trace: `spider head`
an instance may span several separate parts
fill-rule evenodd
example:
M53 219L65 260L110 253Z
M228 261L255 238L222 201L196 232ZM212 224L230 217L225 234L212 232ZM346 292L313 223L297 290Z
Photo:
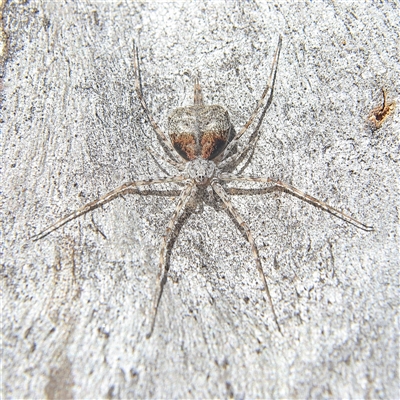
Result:
M216 171L216 166L214 162L209 160L206 160L199 158L189 161L186 165L186 171L188 178L193 179L198 186L205 186L209 184L211 180L214 176Z

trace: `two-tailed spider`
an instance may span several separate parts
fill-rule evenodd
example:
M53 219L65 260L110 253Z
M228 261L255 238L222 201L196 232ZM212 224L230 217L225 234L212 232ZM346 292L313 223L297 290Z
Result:
M133 44L134 60L133 65L135 76L135 90L149 121L165 151L166 156L156 155L180 171L172 176L150 178L126 183L59 220L35 236L34 241L42 238L68 222L108 202L141 186L172 182L184 185L173 213L162 236L159 260L159 274L152 312L152 319L147 337L150 337L153 331L159 304L167 277L166 252L176 223L189 199L194 195L197 187L206 187L210 194L215 193L245 233L252 250L252 254L277 326L280 332L280 328L258 252L253 236L247 224L232 204L223 184L230 181L246 181L272 184L272 188L279 188L330 213L359 228L368 231L373 229L338 210L288 184L274 178L239 175L228 171L233 171L254 146L258 136L259 127L266 110L271 102L282 40L280 36L274 56L268 82L254 111L247 122L238 133L234 135L228 112L220 105L205 105L198 79L194 81L194 105L175 109L170 115L168 121L169 140L155 121L148 108L142 92L137 47ZM260 110L264 109L260 121L250 138L239 152L237 144L243 135L253 123Z

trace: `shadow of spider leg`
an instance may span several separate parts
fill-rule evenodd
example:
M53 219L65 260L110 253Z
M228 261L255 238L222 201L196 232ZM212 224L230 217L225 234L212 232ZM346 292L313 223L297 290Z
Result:
M330 206L326 203L301 191L293 186L282 181L271 178L258 177L246 176L236 176L232 174L222 173L219 178L220 180L227 181L243 181L252 182L271 183L289 193L324 210L341 219L355 226L360 229L367 231L372 231L375 229L371 226L369 226L355 219L339 210L334 208Z
M159 304L161 299L164 287L167 280L167 274L168 272L166 262L166 256L167 246L171 236L174 226L186 204L193 192L195 185L194 181L191 181L183 190L181 193L177 204L175 210L170 219L165 232L162 238L159 262L159 272L157 282L157 287L154 299L151 324L150 329L145 338L150 338L153 332L158 309Z
M220 184L215 181L212 183L212 187L216 193L221 199L226 206L229 211L238 223L244 230L246 234L249 243L251 247L252 251L253 258L256 264L257 269L262 280L263 284L270 306L272 310L274 320L277 326L280 333L282 334L270 293L264 272L263 271L262 266L259 255L258 249L256 245L250 229L246 223L238 212L233 206L228 195L225 191Z
M174 177L168 177L137 181L130 182L126 183L104 195L98 199L86 204L70 214L60 219L36 235L32 236L32 240L36 241L44 237L69 222L90 211L95 209L132 190L138 187L147 185L167 183L175 182L176 183L184 181L186 178L183 176L176 176Z
M158 125L154 119L148 107L143 95L141 83L140 67L139 60L138 49L134 40L133 45L133 67L135 79L135 90L144 111L149 121L159 140L162 144L166 152L170 158L173 162L178 163L178 162L174 156L177 154L170 142L164 133Z
M36 235L31 238L36 241L44 237L69 222L107 203L120 196L129 192L138 187L148 185L166 183L180 183L188 178L179 175L174 177L169 177L152 179L144 181L137 181L126 183L108 193L96 200L88 203L70 214L60 219ZM145 337L149 338L153 331L159 303L162 295L163 289L167 279L166 256L167 245L170 239L173 228L180 214L190 197L192 193L195 184L192 180L183 190L180 195L176 208L169 222L165 233L162 238L159 263L159 271L156 291L153 304L151 326L149 332Z
M367 231L373 231L375 228L362 223L338 210L290 185L281 181L270 178L255 177L247 176L236 176L232 174L225 173L221 173L218 178L220 181L241 181L254 182L271 183L297 197L314 205L355 226L360 229ZM252 250L253 257L260 275L263 282L265 291L273 313L274 320L280 333L282 334L277 318L270 293L264 273L257 248L250 230L248 226L241 216L233 206L228 195L222 187L217 181L213 181L211 184L214 190L226 206L229 211L239 224L244 230L246 234Z
M225 161L221 165L221 169L226 164L231 156L229 156L233 148L237 145L239 140L251 125L254 121L257 115L262 108L267 105L267 109L272 99L273 90L276 78L278 62L282 44L282 36L280 36L276 50L274 56L270 74L267 84L264 90L260 99L257 104L255 109L246 123L227 146L221 156L216 158L216 161ZM245 147L246 152L250 144ZM268 92L271 94L267 97Z

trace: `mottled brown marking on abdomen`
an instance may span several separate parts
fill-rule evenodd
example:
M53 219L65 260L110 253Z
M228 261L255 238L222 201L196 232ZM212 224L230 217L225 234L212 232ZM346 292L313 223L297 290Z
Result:
M227 143L231 126L228 113L224 108L218 105L193 105L195 106L182 107L175 110L169 115L168 124L169 133L173 147L184 159L188 161L200 158L210 160L218 156L223 150Z
M172 144L175 149L184 159L189 160L194 160L196 157L196 146L195 139L193 135L188 133L181 133L178 135L170 134Z
M226 146L228 137L228 132L224 131L225 132L204 132L201 139L201 157L204 159L211 160L221 153L222 149Z

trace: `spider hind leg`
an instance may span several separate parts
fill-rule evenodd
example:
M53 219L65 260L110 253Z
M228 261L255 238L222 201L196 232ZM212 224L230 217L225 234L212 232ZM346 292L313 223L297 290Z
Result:
M216 182L212 182L212 186L214 190L224 203L231 214L235 219L240 226L245 232L249 243L251 247L252 251L253 258L256 264L257 269L263 283L264 289L268 299L273 315L274 321L280 333L283 335L278 320L272 300L268 285L263 270L257 246L256 245L250 229L249 227L238 212L233 206L227 194L220 184Z

